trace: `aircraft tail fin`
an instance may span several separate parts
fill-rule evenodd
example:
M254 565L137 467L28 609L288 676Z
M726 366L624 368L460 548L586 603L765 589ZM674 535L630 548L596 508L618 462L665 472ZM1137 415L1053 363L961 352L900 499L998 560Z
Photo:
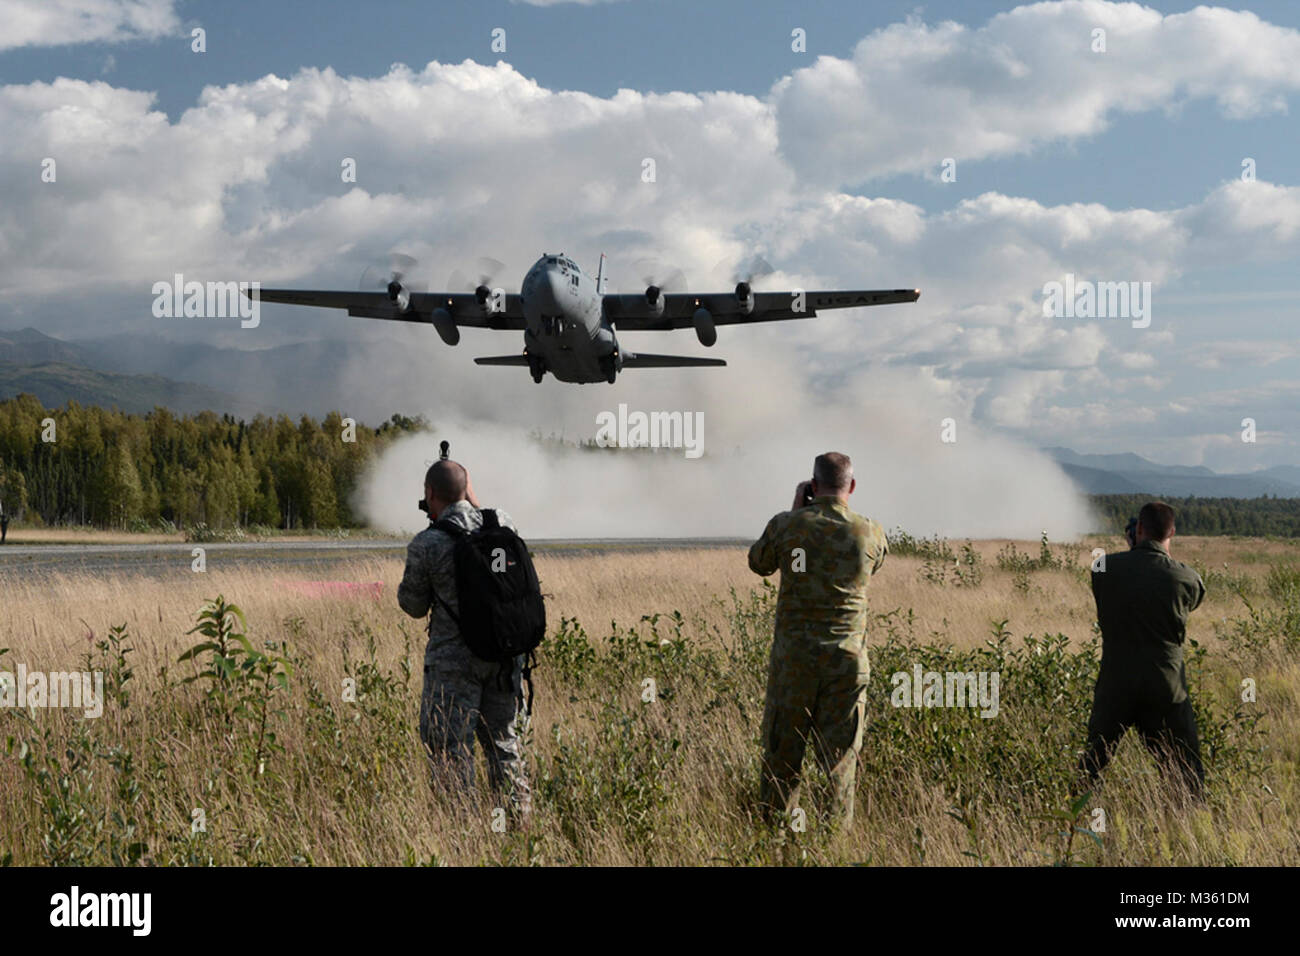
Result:
M676 356L645 353L633 354L625 352L622 357L622 368L650 368L720 366L726 366L726 361L722 359L690 356Z
M514 354L514 355L479 357L474 358L475 364L489 366L528 366L528 356L521 354Z

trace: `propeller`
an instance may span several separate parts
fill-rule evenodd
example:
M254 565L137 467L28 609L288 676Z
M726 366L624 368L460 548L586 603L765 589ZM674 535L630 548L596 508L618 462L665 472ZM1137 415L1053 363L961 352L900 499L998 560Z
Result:
M755 254L746 261L744 260L729 268L730 260L721 260L714 270L715 275L726 275L730 282L734 282L734 294L741 310L745 314L752 314L755 304L752 295L752 282L756 279L772 274L776 271L762 256Z
M500 261L489 257L480 257L472 267L471 274L477 277L477 281L472 280L459 268L453 269L448 279L448 292L472 291L485 287L490 289L495 288L500 284L497 280L507 273L507 266Z
M654 286L664 290L676 290L685 286L685 276L682 270L657 258L650 257L636 260L631 265L632 270L641 278L642 288Z
M636 260L631 264L632 271L641 277L642 284L640 288L644 289L647 301L653 307L659 306L661 292L681 289L687 284L684 272L658 258L650 257Z
M727 279L728 284L743 284L749 286L754 280L775 273L775 268L760 255L756 254L745 260L735 263L730 259L721 260L714 268L714 274Z
M363 272L358 283L359 290L364 292L381 291L386 292L390 299L404 312L409 305L409 299L411 291L424 291L423 283L414 282L409 278L419 264L415 258L403 253L391 253L387 266L377 265L368 266Z

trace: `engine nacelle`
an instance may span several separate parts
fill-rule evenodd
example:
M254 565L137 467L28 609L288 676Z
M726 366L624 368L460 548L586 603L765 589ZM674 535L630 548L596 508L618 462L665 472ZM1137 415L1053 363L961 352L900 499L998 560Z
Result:
M749 283L743 281L738 283L735 289L735 295L739 309L742 314L749 315L753 313L755 306L755 301Z
M504 311L506 306L505 301L506 295L503 288L491 288L481 284L476 288L474 293L477 303L484 314L490 314L495 312Z
M693 323L699 342L706 347L711 347L716 343L717 337L716 325L710 312L706 309L701 307L696 309L693 315Z
M410 304L410 293L400 282L395 279L390 281L387 287L387 293L389 298L396 306L400 312L404 312L408 311Z
M444 343L450 346L456 346L460 339L460 330L450 313L444 308L438 308L433 311L431 318L433 326Z
M664 300L660 287L653 285L649 285L645 292L645 298L650 314L656 317L662 317L664 310Z

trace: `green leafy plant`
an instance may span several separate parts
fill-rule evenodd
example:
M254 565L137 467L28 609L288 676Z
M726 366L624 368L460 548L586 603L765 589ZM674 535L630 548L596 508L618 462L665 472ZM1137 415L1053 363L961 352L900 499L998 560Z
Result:
M266 651L256 650L243 631L246 625L242 611L219 596L203 605L198 614L198 623L187 634L199 633L205 639L182 654L178 662L204 659L199 672L183 679L182 684L207 681L206 695L229 731L237 718L242 718L249 724L252 734L252 763L259 775L264 771L266 756L271 752L282 750L275 733L268 728L272 702L277 693L287 691L292 665L288 658L276 652L286 650L281 642L266 642Z

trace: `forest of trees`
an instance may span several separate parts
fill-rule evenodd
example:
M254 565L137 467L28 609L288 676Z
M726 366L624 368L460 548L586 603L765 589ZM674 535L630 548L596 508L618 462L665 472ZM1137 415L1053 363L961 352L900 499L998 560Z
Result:
M349 434L340 413L331 412L323 419L257 416L251 423L209 412L180 417L161 407L144 416L71 403L60 409L45 409L33 395L0 400L0 508L29 524L91 526L129 530L204 525L214 529L259 526L284 529L357 527L360 519L350 508L352 493L369 458L395 437L427 428L426 421L397 414L377 429L357 423ZM1165 498L1175 510L1179 534L1300 536L1300 498ZM1091 498L1103 522L1098 531L1119 532L1150 496L1098 495ZM531 440L546 445L570 443L535 432ZM574 442L572 446L594 452L595 442Z
M1190 498L1163 498L1174 510L1177 533L1197 535L1224 535L1300 537L1300 498L1263 497L1250 499L1236 498ZM1121 532L1129 517L1137 515L1140 507L1152 499L1150 495L1094 495L1092 501L1104 520L1103 532Z
M395 415L377 430L358 423L349 433L337 411L322 419L257 416L251 423L209 412L180 417L161 407L144 416L71 403L60 409L45 409L34 396L24 394L0 402L0 503L6 512L32 524L65 524L141 530L167 523L183 528L202 524L218 529L258 525L286 529L354 527L359 523L348 502L365 465L376 451L394 437L425 428L423 419Z

